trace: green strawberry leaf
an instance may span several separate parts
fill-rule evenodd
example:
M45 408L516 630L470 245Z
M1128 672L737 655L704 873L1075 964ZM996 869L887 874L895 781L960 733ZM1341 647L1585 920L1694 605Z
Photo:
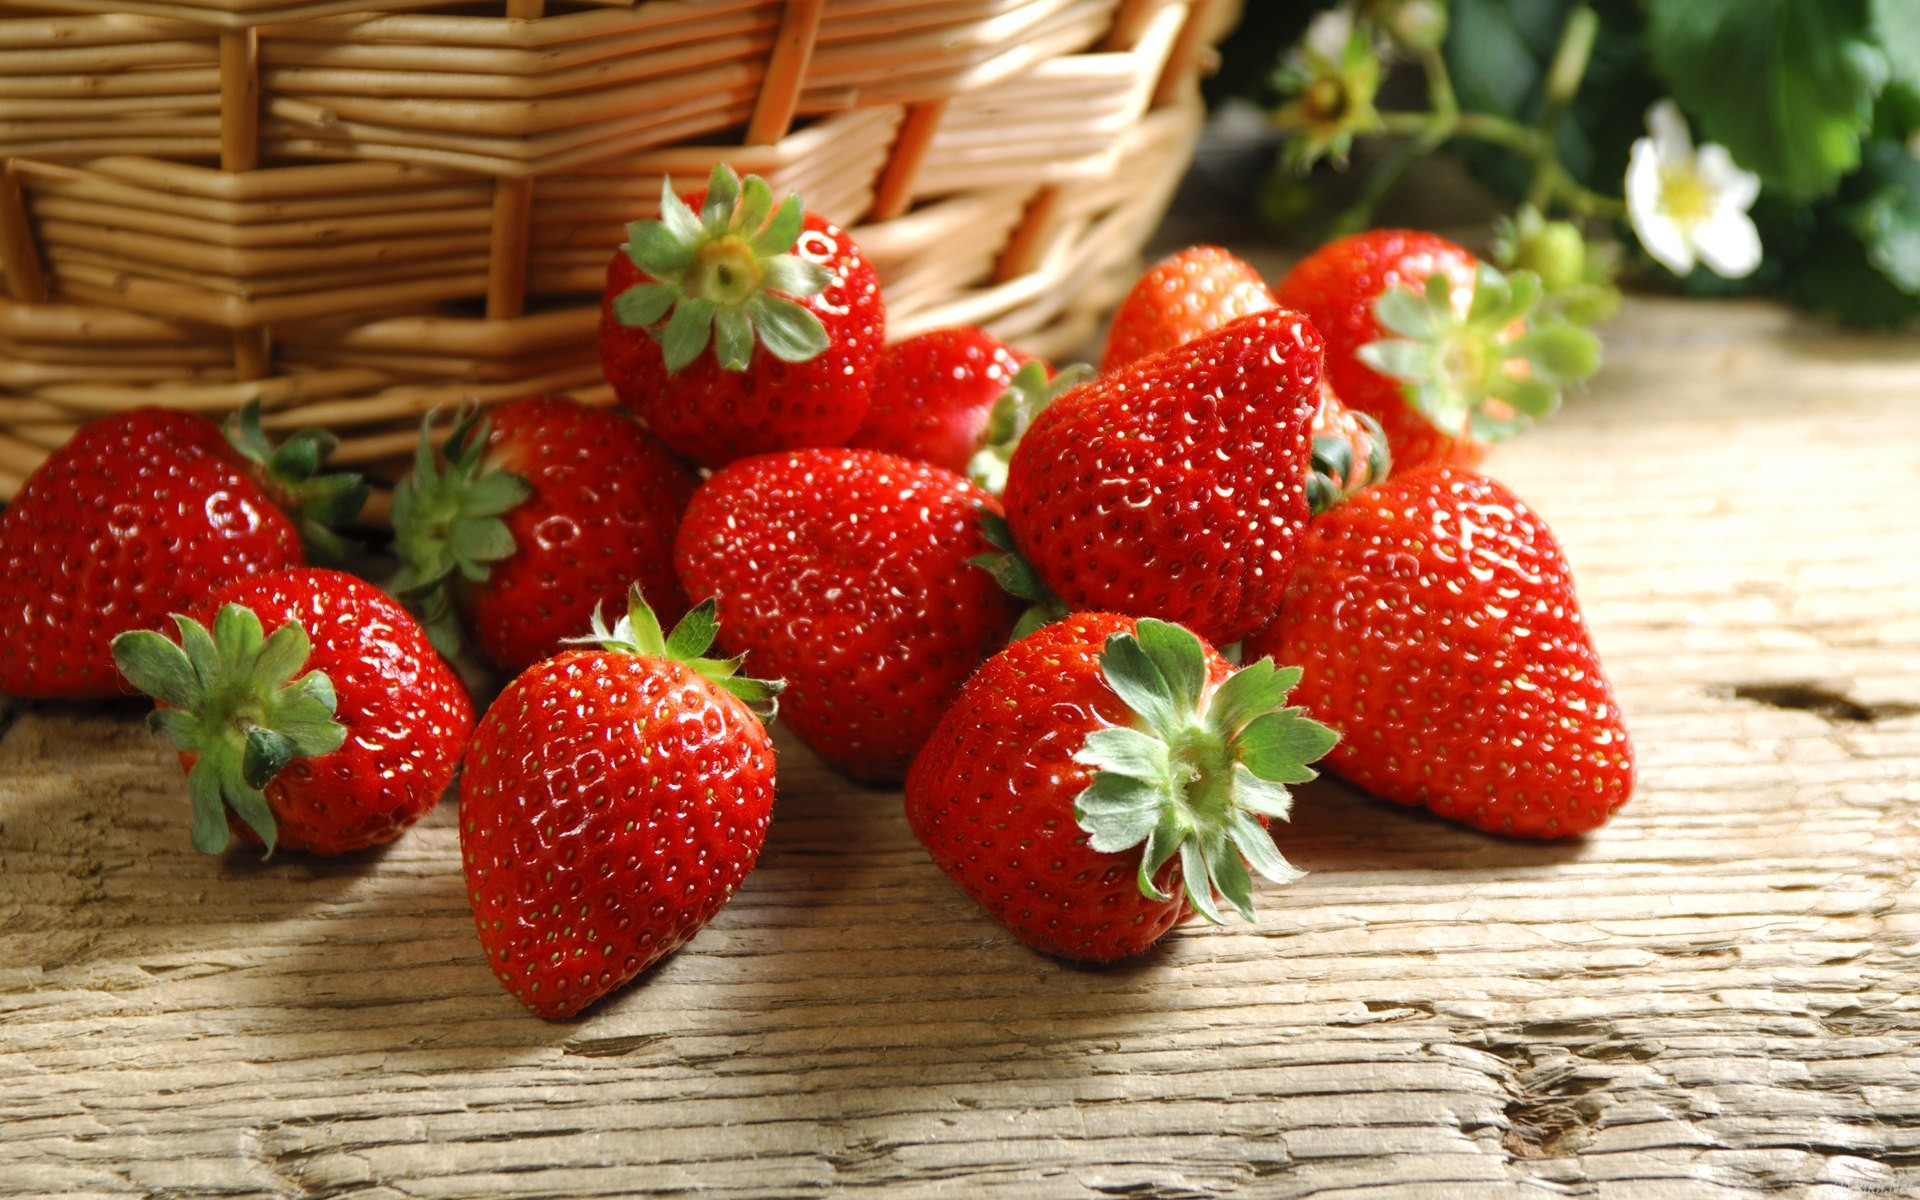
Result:
M727 371L746 371L759 344L781 362L807 362L825 351L831 340L820 317L795 300L820 293L834 282L830 270L793 252L806 221L799 198L790 195L776 207L770 185L755 175L742 180L723 163L714 167L700 213L695 214L664 180L659 221L630 224L626 253L650 279L623 292L613 303L613 316L625 325L646 329L660 344L663 361L671 373L685 369L713 345L716 362Z
M1089 781L1074 803L1075 818L1096 851L1126 854L1138 846L1137 881L1142 894L1157 901L1168 898L1155 879L1177 855L1186 902L1206 920L1220 921L1221 901L1244 917L1252 918L1250 866L1265 877L1283 882L1299 875L1285 860L1258 818L1285 818L1292 804L1286 785L1315 777L1308 764L1333 746L1334 734L1296 709L1279 707L1302 675L1297 668L1279 669L1267 658L1231 673L1217 686L1210 682L1206 647L1193 633L1170 623L1145 619L1106 640L1100 661L1103 678L1132 715L1132 724L1093 731L1073 758L1089 770Z
M747 302L747 313L767 350L782 362L795 363L809 361L827 349L830 339L820 318L806 307L792 300L768 294L759 294Z
M1696 125L1702 140L1724 144L1739 164L1758 173L1765 184L1803 202L1829 194L1859 162L1862 135L1870 120L1873 102L1889 71L1886 53L1873 42L1868 0L1648 0L1647 41L1653 64ZM1729 81L1745 81L1751 86L1729 86Z
M302 671L312 651L308 633L298 622L285 622L268 638L255 611L231 602L218 610L211 631L190 617L175 616L180 638L178 645L156 633L136 630L114 638L111 651L122 674L161 705L149 719L150 728L178 751L198 756L187 777L193 802L193 845L204 852L218 853L229 843L228 809L260 835L270 855L277 840L277 824L263 791L293 760L327 754L344 744L347 729L335 719L336 695L330 679L320 671Z

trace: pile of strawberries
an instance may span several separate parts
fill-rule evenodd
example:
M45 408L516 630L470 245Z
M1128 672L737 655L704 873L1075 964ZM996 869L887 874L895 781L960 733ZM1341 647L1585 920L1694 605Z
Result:
M1530 275L1503 276L1437 236L1380 230L1327 245L1270 288L1248 265L1212 246L1179 253L1145 273L1118 310L1100 367L1054 370L977 329L951 328L886 346L880 283L845 231L721 167L702 193L664 196L660 221L636 223L610 265L598 345L620 409L540 396L424 422L417 462L393 493L395 575L382 586L306 560L341 548L329 528L355 516L366 489L321 470L332 439L307 432L270 447L252 410L220 429L201 416L151 408L95 419L45 463L0 519L0 691L79 700L144 691L187 773L196 847L219 852L232 840L333 854L393 839L459 778L461 856L483 951L502 984L537 1014L566 1017L632 979L711 920L755 864L774 809L773 715L849 779L903 789L907 817L936 865L1023 941L1059 957L1102 962L1142 952L1183 919L1251 913L1251 877L1294 878L1269 829L1318 762L1373 794L1511 836L1554 838L1596 829L1631 795L1632 751L1551 532L1508 488L1474 469L1490 442L1545 414L1597 358L1591 336L1542 314ZM463 648L511 677L481 716L448 659Z

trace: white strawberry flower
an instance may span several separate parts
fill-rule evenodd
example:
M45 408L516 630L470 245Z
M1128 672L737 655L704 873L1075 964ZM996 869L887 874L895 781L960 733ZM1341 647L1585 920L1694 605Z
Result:
M1738 167L1725 147L1709 143L1695 149L1685 119L1672 99L1661 99L1648 110L1646 120L1649 136L1634 142L1623 187L1631 226L1650 255L1677 275L1689 274L1697 260L1722 277L1733 279L1751 274L1761 263L1762 249L1758 232L1748 213L1760 190L1759 176Z

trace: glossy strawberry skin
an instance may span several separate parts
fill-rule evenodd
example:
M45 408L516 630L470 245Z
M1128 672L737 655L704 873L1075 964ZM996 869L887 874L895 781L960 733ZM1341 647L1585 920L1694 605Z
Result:
M1558 838L1595 829L1631 797L1635 769L1628 735L1577 603L1570 571L1547 525L1504 486L1480 474L1430 467L1369 487L1314 519L1303 562L1274 623L1246 641L1243 653L1305 668L1292 700L1343 735L1324 762L1342 777L1383 798L1431 810L1490 832L1530 838Z
M827 351L804 363L784 363L759 346L745 371L725 371L710 348L678 373L668 373L658 342L644 329L623 326L614 316L613 302L623 291L650 278L620 249L609 260L597 341L603 369L620 402L636 414L670 451L703 467L716 467L740 457L795 447L843 445L865 418L877 363L885 338L885 315L877 273L847 233L816 214L808 213L795 253L828 269L833 279L822 292L798 300L822 320L830 339ZM684 198L698 212L705 191Z
M1016 606L987 573L967 560L990 549L977 530L978 512L997 508L989 495L957 475L920 462L868 449L810 449L743 459L715 473L693 497L681 526L675 558L689 596L718 598L719 644L730 654L747 653L757 674L787 681L780 708L782 721L836 770L867 783L896 783L967 677L1007 640L1017 616Z
M562 639L586 635L596 605L619 612L631 583L638 582L662 622L671 626L688 608L672 560L673 540L681 514L699 479L626 414L552 396L509 402L490 410L487 464L517 474L531 486L530 496L502 517L515 540L516 553L494 565L486 581L460 589L462 612L485 656L510 671L518 671L562 650Z
M1395 286L1421 293L1429 276L1443 272L1455 290L1457 304L1464 305L1472 293L1478 261L1468 250L1438 235L1413 230L1377 229L1329 242L1296 264L1274 290L1281 305L1308 315L1325 338L1328 379L1343 403L1378 419L1387 434L1395 471L1410 471L1430 465L1473 466L1485 458L1485 444L1445 434L1406 402L1403 383L1376 371L1356 357L1358 349L1383 337L1374 313L1375 300Z
M236 602L258 614L265 634L296 620L307 632L312 647L304 670L325 672L337 696L334 717L348 731L340 750L291 762L263 789L278 826L277 849L336 855L390 842L434 807L449 785L474 723L473 707L465 685L429 642L413 616L382 590L343 572L319 568L290 568L235 581L208 594L192 614L209 628L221 607ZM228 825L238 839L258 845L259 835L231 813ZM194 755L182 754L183 767L191 768Z
M570 1016L629 981L691 938L725 905L756 862L769 824L774 794L774 754L766 730L746 706L678 662L599 650L573 650L539 663L512 681L481 720L466 754L460 789L462 859L480 941L500 982L532 1011L550 1019Z
M297 529L249 476L218 426L203 416L151 407L91 420L40 466L0 516L0 624L10 632L0 643L0 691L27 698L96 699L132 694L113 663L109 645L114 634L133 629L170 630L169 613L189 610L207 591L230 580L305 562Z
M1221 247L1201 244L1173 254L1150 267L1135 283L1116 310L1111 323L1100 367L1102 373L1111 372L1139 359L1181 345L1241 317L1279 306L1272 292L1254 267Z
M1109 635L1134 629L1133 619L1111 613L1080 613L1041 629L998 653L973 676L914 762L905 785L904 802L910 826L941 870L1021 941L1048 954L1081 961L1108 962L1140 953L1193 914L1177 881L1177 859L1156 880L1168 899L1149 899L1137 887L1138 855L1095 851L1074 817L1074 800L1090 781L1089 770L1072 759L1093 731L1131 723L1132 715L1102 676L1099 658ZM1209 676L1216 685L1230 672L1229 664L1208 649Z
M879 360L867 415L847 444L921 460L963 475L984 434L992 409L1022 364L1034 359L977 327L961 326L931 331L886 347Z
M1185 625L1215 646L1238 640L1270 619L1292 572L1309 509L1304 486L1309 460L1308 424L1318 400L1322 353L1318 335L1304 316L1276 309L1249 315L1172 350L1148 357L1068 391L1037 416L1012 457L1003 502L1015 541L1041 578L1071 609L1158 617Z

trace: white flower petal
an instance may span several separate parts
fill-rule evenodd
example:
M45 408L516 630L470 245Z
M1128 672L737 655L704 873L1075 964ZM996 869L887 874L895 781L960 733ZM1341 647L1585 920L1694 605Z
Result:
M1656 102L1648 109L1645 120L1660 159L1665 163L1676 164L1690 160L1693 152L1691 136L1685 119L1676 103L1668 97Z
M1661 194L1661 164L1654 142L1649 138L1641 138L1632 144L1627 170L1623 185L1624 197L1632 220L1637 225L1642 215L1659 213Z
M1301 40L1301 44L1308 53L1333 62L1341 61L1354 26L1354 13L1345 7L1324 10L1311 21Z
M1633 222L1635 231L1647 252L1676 275L1684 276L1692 271L1695 262L1694 248L1689 238L1689 230L1663 213L1655 213Z
M1758 175L1741 169L1733 160L1726 148L1718 144L1709 143L1700 147L1695 159L1695 168L1700 178L1715 194L1716 207L1723 206L1741 212L1748 210L1757 198L1761 185Z
M1652 138L1642 138L1633 143L1623 189L1631 225L1648 253L1677 274L1686 274L1692 270L1693 256L1685 230L1664 211L1661 205L1662 191L1661 181L1662 163Z
M1719 209L1707 220L1696 224L1691 231L1693 248L1708 267L1723 278L1736 279L1749 275L1760 265L1763 252L1757 228L1744 211L1728 207Z

